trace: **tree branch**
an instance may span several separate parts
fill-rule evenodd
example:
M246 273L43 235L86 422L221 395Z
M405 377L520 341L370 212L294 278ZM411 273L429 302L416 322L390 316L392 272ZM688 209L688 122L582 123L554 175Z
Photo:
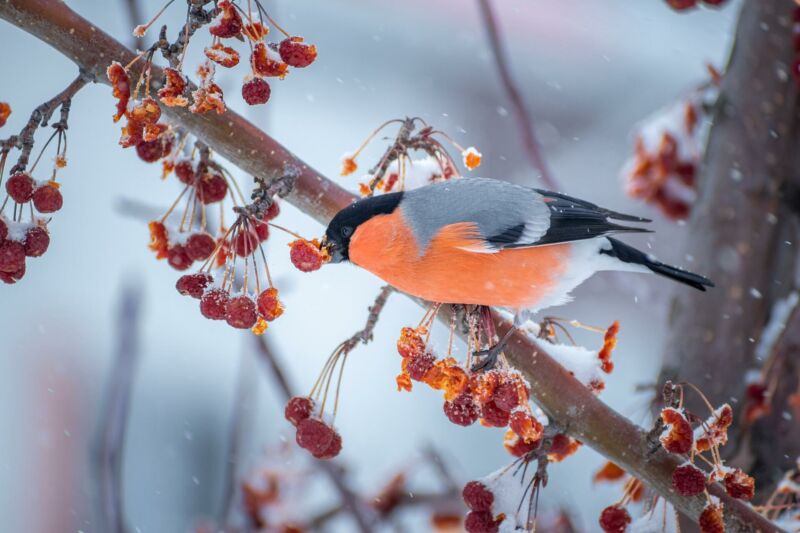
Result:
M563 425L568 433L580 439L655 489L678 509L695 521L706 504L702 498L681 497L671 489L671 473L684 459L659 450L652 454L643 430L600 401L584 386L522 333L517 333L510 342L506 354L511 363L523 373L531 384L531 395L547 414ZM285 175L287 167L297 168L298 175L295 185L287 200L324 225L337 212L355 199L353 195L323 177L288 151L276 141L231 110L222 115L195 115L182 108L165 108L165 113L175 122L195 135L246 172L269 180ZM5 0L0 3L0 17L12 23L51 45L101 80L105 80L105 69L112 59L127 64L133 57L132 52L68 8L64 3L45 0ZM725 504L727 530L732 533L759 530L765 532L778 530L749 507L728 497L718 485L710 488ZM498 328L501 335L512 325L498 317ZM154 67L153 78L160 79L162 72Z

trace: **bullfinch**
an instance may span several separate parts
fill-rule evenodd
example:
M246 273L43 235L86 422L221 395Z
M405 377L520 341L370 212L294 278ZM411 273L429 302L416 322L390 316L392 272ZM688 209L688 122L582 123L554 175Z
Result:
M589 202L557 193L484 178L461 178L431 184L420 188L361 199L341 210L330 222L323 240L334 262L349 261L371 272L401 291L435 303L472 304L505 308L515 313L515 327L526 321L532 312L569 301L571 291L596 272L607 270L655 273L703 291L714 284L707 278L666 264L610 236L621 233L649 232L643 228L618 224L612 221L643 223L649 220L608 210ZM508 335L497 346L501 349Z

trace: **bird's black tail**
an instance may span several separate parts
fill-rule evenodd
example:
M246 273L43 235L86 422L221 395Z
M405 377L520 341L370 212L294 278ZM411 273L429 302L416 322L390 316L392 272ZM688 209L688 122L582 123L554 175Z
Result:
M614 257L623 262L642 265L646 267L653 272L693 287L704 292L707 287L713 287L714 285L712 281L702 276L663 263L654 259L643 252L632 247L614 238L606 237L610 244L610 248L601 250L601 253Z

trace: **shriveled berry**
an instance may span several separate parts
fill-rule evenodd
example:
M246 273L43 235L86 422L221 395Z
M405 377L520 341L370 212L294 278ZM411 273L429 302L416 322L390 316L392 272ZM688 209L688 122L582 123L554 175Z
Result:
M491 512L487 511L472 511L465 517L464 529L469 533L497 533L499 530L500 521L495 520Z
M405 327L401 329L401 335L397 342L397 349L401 357L415 357L424 353L425 351L425 342L421 335L427 333L427 330L417 328Z
M26 231L25 238L23 244L26 256L31 257L38 257L44 254L48 249L50 242L49 234L45 228L38 226L34 226Z
M267 81L258 77L256 77L242 84L242 96L246 103L250 105L257 105L267 103L271 95L271 87Z
M244 25L243 21L234 4L229 0L222 0L216 5L220 10L222 15L219 21L215 24L209 27L209 32L214 36L222 38L230 38L238 36L242 32Z
M0 271L0 280L7 284L13 284L23 278L26 271L24 260L22 264L17 271L9 273Z
M317 56L316 46L307 44L303 42L303 38L298 36L295 36L284 39L279 46L279 53L283 61L291 67L299 68L303 68L313 63Z
M490 401L482 405L481 414L482 421L486 426L495 427L505 427L509 421L509 412L499 408L494 401Z
M242 228L236 235L233 240L233 248L236 254L241 257L246 257L251 255L257 248L260 241L256 232L255 229L248 225Z
M278 290L274 288L269 288L261 292L257 298L257 305L258 311L261 317L268 321L274 320L283 314L284 308L278 297Z
M517 410L510 413L509 423L509 427L512 431L526 442L531 443L535 443L542 439L544 428L540 422L528 412L521 410Z
M494 495L484 484L479 481L469 481L464 487L462 491L462 496L464 501L469 508L474 511L490 511L494 500Z
M290 253L290 259L293 265L299 270L303 272L309 272L317 270L323 265L324 257L318 245L313 242L302 239L298 239L290 243L291 248Z
M632 521L630 516L626 509L618 505L613 505L605 508L601 513L599 520L599 524L603 531L607 533L623 533L628 525Z
M692 464L685 464L678 467L673 471L672 480L672 488L679 494L683 496L693 496L701 493L705 490L706 482L706 476L702 471Z
M317 418L308 417L297 424L296 442L299 446L307 450L314 456L323 455L329 448L334 438L335 430Z
M217 289L212 289L203 294L200 300L200 310L204 317L213 320L221 320L226 318L226 308L229 298L228 293L222 289L216 288Z
M725 475L724 482L727 493L734 498L749 501L754 497L755 491L755 482L754 478L748 475L740 469L736 469Z
M216 247L216 243L214 239L210 234L204 232L191 235L187 240L185 246L186 252L190 259L194 261L201 261L210 257Z
M659 438L662 445L667 451L677 454L687 454L692 448L694 437L694 432L690 424L682 412L670 407L662 409L661 418L665 425L663 432Z
M210 204L223 200L227 193L228 189L228 184L224 177L219 174L213 173L208 173L202 177L198 185L198 197L203 204Z
M517 382L511 380L501 381L492 397L493 400L497 407L505 411L511 411L519 405L519 396L517 386L518 386Z
M701 533L725 533L723 508L722 504L717 504L709 503L702 512L698 520Z
M466 393L462 393L454 398L452 401L445 401L444 406L444 411L447 417L452 423L463 426L468 426L477 421L480 415L480 409L470 394Z
M25 249L22 243L11 240L7 240L0 243L0 272L11 273L17 272L24 266L25 260Z
M136 145L136 152L140 159L146 162L151 163L157 161L168 154L172 146L172 142L166 142L159 138L149 141L142 141Z
M186 248L182 245L174 245L167 250L167 261L175 270L182 271L187 269L194 263L187 253Z
M0 242L4 241L7 238L8 234L8 228L7 224L0 214Z
M506 434L506 437L504 441L504 446L510 454L516 457L522 457L535 450L540 446L542 440L527 442L521 438L513 431L509 430Z
M49 183L35 189L32 195L32 198L34 206L40 213L51 213L56 212L62 208L63 204L63 197L58 187Z
M342 439L339 433L334 430L333 436L329 445L324 451L318 454L313 454L317 459L321 459L325 460L334 458L334 457L338 456L341 451L342 447Z
M286 405L284 413L286 419L295 426L296 426L302 421L310 417L314 404L310 397L301 397L297 396L291 398Z
M6 182L6 191L13 200L18 203L24 203L29 201L32 197L35 185L34 181L30 175L24 172L13 174Z
M435 364L436 358L433 354L429 352L418 354L410 358L406 367L406 370L411 378L417 381L421 381L425 375Z
M229 325L238 329L248 329L254 326L257 320L256 304L248 295L241 295L232 298L228 301L226 309L226 320Z
M189 160L182 160L177 162L174 169L177 178L183 183L188 185L193 183L195 178L195 173L193 163Z
M212 283L213 279L211 275L206 273L196 273L194 274L188 274L180 277L176 284L176 288L180 294L198 299L202 297L206 288Z

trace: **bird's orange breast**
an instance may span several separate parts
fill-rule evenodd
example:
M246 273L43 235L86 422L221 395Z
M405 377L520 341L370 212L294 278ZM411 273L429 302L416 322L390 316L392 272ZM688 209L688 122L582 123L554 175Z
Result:
M570 252L569 244L503 250L495 253L486 253L463 249L480 243L473 238L474 230L472 224L462 223L446 226L433 238L422 255L413 233L399 209L392 214L376 216L359 226L350 240L349 256L352 262L373 273L402 291L434 302L488 305L520 309L531 308L554 289L566 268Z

